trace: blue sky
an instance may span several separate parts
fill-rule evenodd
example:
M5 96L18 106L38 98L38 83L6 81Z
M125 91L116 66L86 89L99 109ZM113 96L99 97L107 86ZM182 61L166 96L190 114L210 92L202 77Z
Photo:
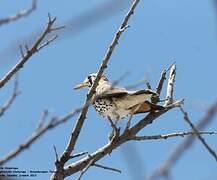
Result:
M217 53L217 11L214 7L214 0L180 0L153 0L151 1L141 1L129 23L130 27L124 33L112 56L105 73L111 81L117 79L127 71L131 72L119 85L124 86L133 84L147 76L152 86L156 85L162 69L169 66L174 59L177 63L177 77L174 95L176 99L187 97L185 108L195 124L203 116L208 106L216 100L217 85L216 81ZM0 156L4 155L29 137L38 125L42 110L49 109L50 117L63 115L71 110L82 105L87 91L72 91L73 86L82 81L90 73L97 71L102 59L130 4L126 3L121 12L86 29L80 33L70 34L58 33L60 40L55 42L32 57L20 72L20 89L22 93L0 121ZM83 179L122 179L126 180L139 179L145 175L150 175L152 171L162 163L173 149L183 140L179 138L158 141L132 142L116 150L112 154L99 161L99 163L121 169L123 174L118 174L93 167L84 175ZM33 14L26 18L0 28L0 62L1 66L0 73L1 77L17 62L20 57L17 41L17 50L10 50L11 43L28 36L32 33L41 29L47 21L47 12L57 17L57 23L62 24L85 11L105 1L102 0L80 1L71 1L67 0L57 1L48 0L38 2L38 8ZM63 152L76 118L72 118L69 122L47 133L27 150L9 162L7 166L16 166L22 169L53 170L55 157L52 146L55 145L59 154ZM189 179L194 180L210 180L217 179L216 163L200 142L196 141L192 149L188 151L172 170L172 174L175 180ZM76 152L85 151L92 152L107 143L107 135L111 130L108 122L97 114L91 107L87 119L76 147ZM189 128L178 109L174 109L161 117L157 121L146 128L142 133L148 135L160 134L188 130ZM0 17L5 17L30 6L30 1L22 1L2 0L0 8ZM0 95L2 104L10 95L13 88L13 80L2 89ZM213 149L217 149L216 137L206 137L207 141ZM214 121L207 129L217 132L217 122L215 117ZM137 161L131 154L125 155L129 148L138 155ZM38 176L37 179L47 179L51 174L43 176ZM67 179L76 179L77 174ZM143 116L134 117L135 121ZM163 94L165 96L165 86Z

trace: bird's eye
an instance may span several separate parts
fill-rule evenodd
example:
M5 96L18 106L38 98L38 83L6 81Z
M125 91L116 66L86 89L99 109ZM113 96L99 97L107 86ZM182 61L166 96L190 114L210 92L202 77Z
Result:
M91 76L88 76L88 80L90 84L91 86L93 82L92 83L92 79Z

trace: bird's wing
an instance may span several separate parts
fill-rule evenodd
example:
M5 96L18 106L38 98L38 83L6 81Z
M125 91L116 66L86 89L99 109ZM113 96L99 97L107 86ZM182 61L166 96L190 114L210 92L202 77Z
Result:
M104 98L108 98L113 97L117 98L126 96L127 95L143 95L141 94L150 95L156 95L156 93L151 90L147 89L147 90L129 91L127 89L118 87L113 87L113 88L105 90L104 93L102 91L102 96L99 97L99 99Z
M102 96L100 96L100 98L104 98L117 97L115 98L122 97L128 95L128 91L124 88L114 87L112 89L104 90L106 91L102 92Z
M147 90L141 90L129 92L131 95L137 95L144 94L157 95L157 93L149 89L145 89Z
M166 109L162 106L154 104L148 101L145 101L144 103L140 105L140 107L136 110L137 111L133 113L135 114L142 113L150 112L151 110L155 111L158 110L162 110Z

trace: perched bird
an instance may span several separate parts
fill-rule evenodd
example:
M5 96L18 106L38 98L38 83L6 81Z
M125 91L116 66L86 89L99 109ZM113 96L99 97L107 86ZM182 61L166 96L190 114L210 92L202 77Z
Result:
M131 115L130 120L134 114L143 113L163 109L163 107L158 105L153 104L147 100L151 98L154 95L158 95L150 89L134 91L130 91L124 88L117 87L113 87L111 83L109 83L109 82L105 75L102 75L100 79L97 87L95 92L93 96L95 99L92 104L97 112L102 116L108 118L108 119L117 121L129 115ZM84 82L80 84L73 88L76 90L84 88L90 88L93 84L96 78L96 73L92 74L90 74L84 81Z

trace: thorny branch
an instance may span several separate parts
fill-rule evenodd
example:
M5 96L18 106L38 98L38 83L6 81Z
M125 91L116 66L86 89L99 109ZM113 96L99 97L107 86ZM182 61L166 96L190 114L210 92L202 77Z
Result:
M56 28L52 28L53 25L56 20L56 18L51 18L49 14L49 20L45 29L35 42L31 48L30 48L26 45L24 46L26 50L26 52L24 53L21 45L20 48L20 49L22 57L20 61L6 73L4 77L0 80L0 88L2 88L11 78L13 76L19 71L30 58L33 55L39 51L44 47L48 45L49 45L49 43L56 39L56 35L55 38L51 38L51 40L48 40L48 42L42 45L41 44L46 36L51 32L55 30L56 30Z
M196 134L198 138L209 152L215 159L217 162L217 156L215 152L207 143L203 137L202 137L197 129L191 121L189 117L187 112L185 112L183 108L180 106L180 109L184 116L184 120L189 124L192 129Z
M30 8L26 10L21 11L16 14L12 16L0 19L0 26L4 24L7 24L15 21L23 17L25 17L32 13L36 8L37 0L32 0L32 4Z
M14 101L20 93L18 89L18 78L17 76L14 83L14 87L12 95L10 99L6 102L5 103L0 109L0 117L4 115L5 111L7 111L11 106Z
M195 140L195 136L188 136L183 142L178 145L165 161L160 167L156 169L148 179L149 180L155 180L161 177L169 175L172 168L178 161L186 151L190 149L192 146ZM204 129L213 121L215 116L217 113L217 101L215 101L211 107L210 105L210 107L204 116L199 122L196 126L196 130L197 129L200 131Z
M79 135L84 122L86 118L87 110L88 112L88 106L85 104L88 104L90 100L91 100L99 81L100 77L102 76L103 72L107 66L107 65L114 50L116 46L117 45L121 35L128 26L127 25L128 21L130 17L133 13L136 7L139 2L139 0L135 0L132 5L130 9L124 19L111 44L108 49L100 67L97 73L97 75L92 87L87 95L87 97L85 101L84 106L73 130L69 141L67 146L64 152L60 158L59 163L56 163L56 173L54 173L52 178L55 179L63 179L64 177L63 170L64 172L64 165L69 159L77 141L77 139Z

